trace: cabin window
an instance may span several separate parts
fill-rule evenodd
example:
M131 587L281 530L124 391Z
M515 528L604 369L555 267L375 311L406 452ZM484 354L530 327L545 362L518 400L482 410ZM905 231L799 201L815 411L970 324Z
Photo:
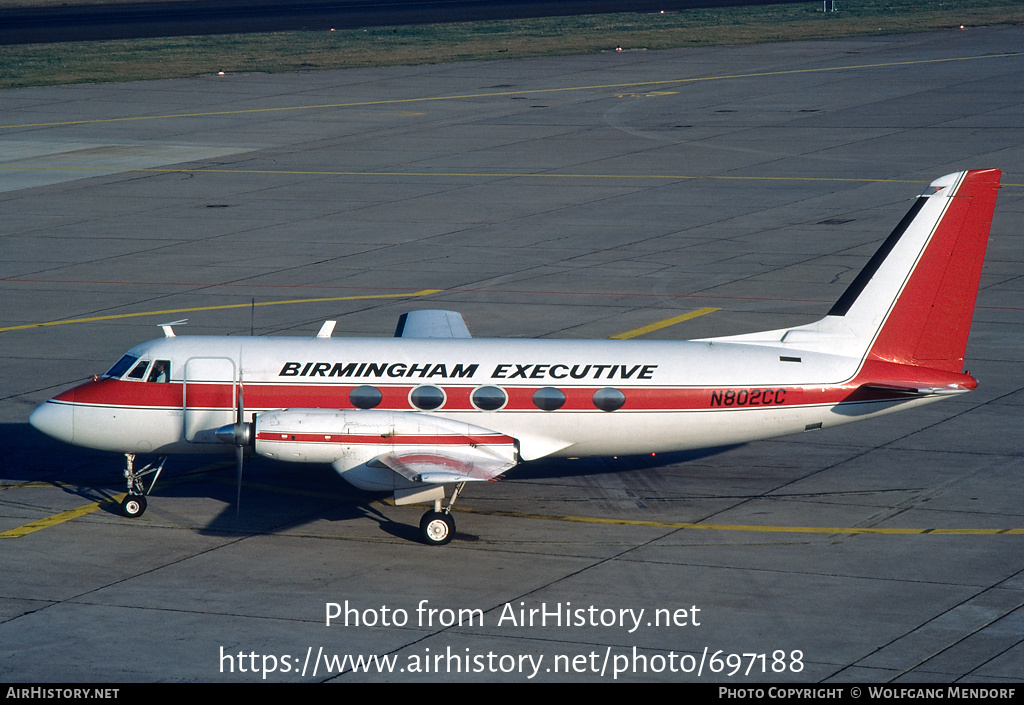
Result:
M165 383L170 381L170 360L155 360L147 378L147 382Z
M136 364L134 368L130 371L126 377L126 379L131 379L140 380L144 379L148 367L151 361L143 360Z
M130 354L126 354L105 373L104 377L115 378L120 378L139 358Z
M551 387L546 387L537 390L533 396L533 402L537 408L546 411L553 411L562 407L566 400L565 394L561 390Z
M492 386L486 386L476 389L472 394L471 399L473 404L478 410L487 411L493 411L501 408L507 403L507 394L500 388Z
M620 390L613 388L603 388L596 391L593 396L593 403L599 409L610 412L621 408L625 402L625 396Z
M382 402L382 393L375 387L368 385L364 385L352 389L349 395L349 401L355 407L361 409L371 409L376 407Z
M414 389L410 395L410 401L413 406L422 410L433 410L441 407L445 401L445 395L443 390L434 386L425 385Z

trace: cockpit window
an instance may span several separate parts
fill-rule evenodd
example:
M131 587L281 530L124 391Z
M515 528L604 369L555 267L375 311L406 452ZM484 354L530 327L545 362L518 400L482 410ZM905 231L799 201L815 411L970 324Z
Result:
M132 355L126 354L105 373L104 377L119 378L138 360L138 357Z
M169 382L170 376L170 360L155 360L149 373L147 380L147 382L153 382L162 383Z
M146 371L149 365L149 360L142 360L127 374L126 379L144 379Z

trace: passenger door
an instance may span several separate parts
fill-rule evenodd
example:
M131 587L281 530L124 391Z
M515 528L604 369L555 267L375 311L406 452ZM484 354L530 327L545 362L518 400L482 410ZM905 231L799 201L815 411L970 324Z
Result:
M195 443L217 443L216 428L235 422L235 400L237 376L237 369L234 359L223 357L194 357L185 362L183 393L184 421L184 436L187 441Z

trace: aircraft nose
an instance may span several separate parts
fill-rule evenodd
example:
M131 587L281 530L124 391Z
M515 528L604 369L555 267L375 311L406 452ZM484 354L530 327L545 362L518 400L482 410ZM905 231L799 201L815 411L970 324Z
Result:
M41 405L30 415L29 422L33 427L51 437L69 443L73 442L74 428L73 418L74 414L74 408L71 404L58 403L51 400Z

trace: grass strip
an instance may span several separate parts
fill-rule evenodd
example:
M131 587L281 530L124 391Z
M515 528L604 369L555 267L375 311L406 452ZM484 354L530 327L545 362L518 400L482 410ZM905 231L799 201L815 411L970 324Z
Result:
M511 20L380 27L350 30L240 34L0 46L0 88L146 80L245 72L269 73L585 54L621 49L629 51L886 35L987 26L1024 23L1024 4L1019 0L918 0L897 4L889 0L839 0L837 12L824 12L821 3L809 2L765 6L700 9L659 13L628 13Z

